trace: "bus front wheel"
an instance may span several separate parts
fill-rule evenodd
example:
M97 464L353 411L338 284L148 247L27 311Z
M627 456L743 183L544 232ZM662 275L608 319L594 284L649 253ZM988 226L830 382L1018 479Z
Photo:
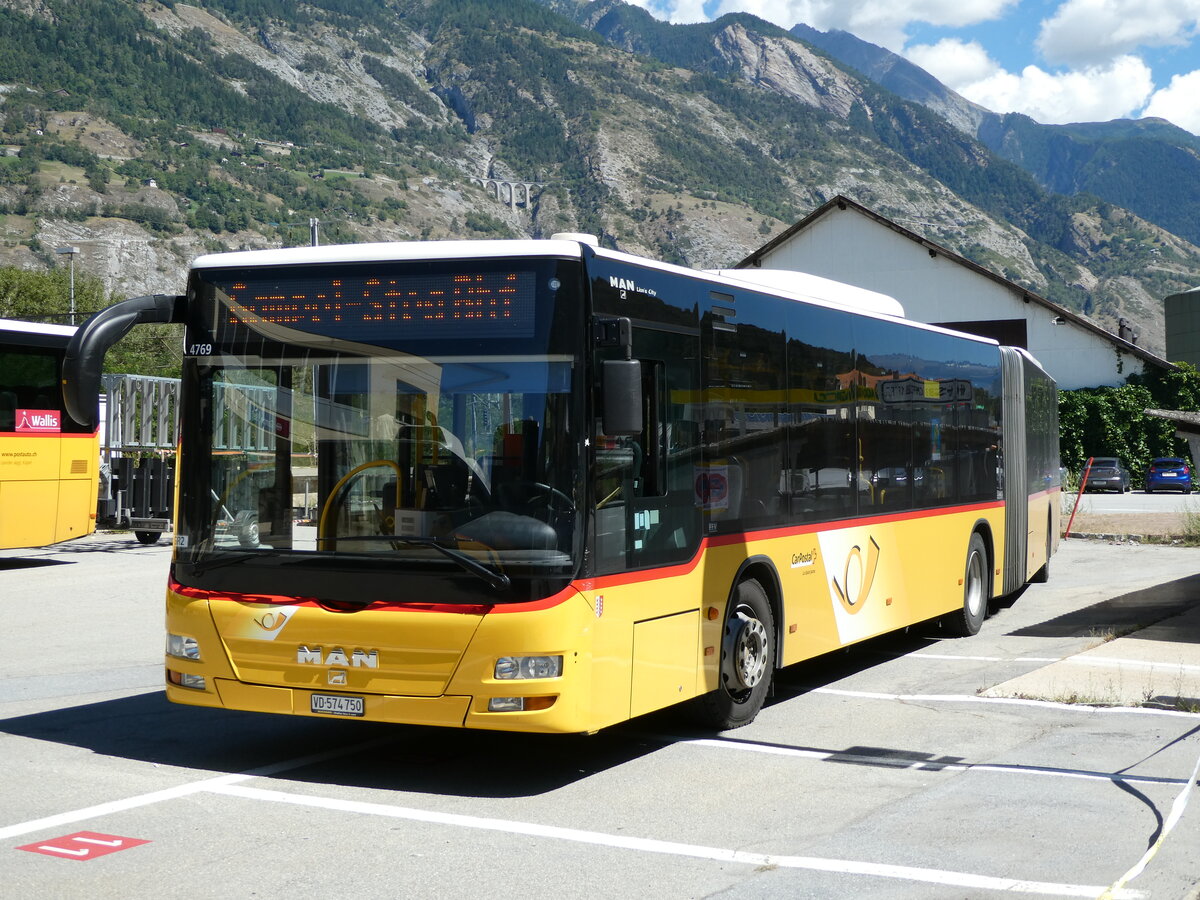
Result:
M762 708L769 690L774 671L776 644L773 615L765 590L757 580L749 579L739 583L735 590L727 617L723 636L718 688L700 698L700 713L705 724L721 730L736 728L750 723Z
M984 541L977 531L971 537L968 548L963 583L963 603L962 608L948 615L944 621L949 631L958 636L971 636L979 632L986 617L990 595L990 565Z

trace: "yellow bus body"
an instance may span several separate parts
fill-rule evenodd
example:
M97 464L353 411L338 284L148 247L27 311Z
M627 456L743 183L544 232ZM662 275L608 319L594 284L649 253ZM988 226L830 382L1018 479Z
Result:
M947 510L930 510L710 539L691 562L677 567L580 580L548 600L510 606L440 607L398 594L395 607L349 612L324 609L314 601L213 594L172 585L167 598L167 631L197 640L199 660L168 657L168 696L173 702L263 712L324 716L310 711L311 694L348 694L364 698L362 720L534 732L589 732L716 690L727 603L736 581L747 574L764 582L775 609L780 665L789 665L962 608L967 543L977 530L984 536L991 562L993 598L999 591L1005 529L1003 503L984 503ZM1031 497L1028 577L1046 563L1047 521L1057 533L1058 491ZM492 673L499 656L562 655L563 675L554 679L498 681ZM489 699L523 696L542 708L489 713ZM179 686L178 673L203 676L204 689ZM317 665L297 660L303 654L321 660Z
M99 445L98 434L26 434L0 433L0 549L8 549L45 546L92 533L95 527L98 485Z

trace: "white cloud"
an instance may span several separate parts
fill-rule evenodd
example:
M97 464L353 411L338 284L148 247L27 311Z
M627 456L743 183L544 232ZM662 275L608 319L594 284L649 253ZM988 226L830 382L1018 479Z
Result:
M1200 69L1190 73L1174 76L1168 86L1155 92L1142 115L1161 117L1184 129L1200 136L1200 103L1196 102L1200 94Z
M1019 112L1047 125L1087 121L1101 121L1134 115L1149 99L1154 89L1152 74L1144 62L1135 56L1121 56L1107 65L1056 73L1048 72L1036 66L1026 66L1019 75L1006 71L977 43L946 39L932 45L918 45L908 49L904 55L963 96L995 112ZM1163 99L1182 106L1188 85L1183 85L1173 97Z
M904 56L939 79L942 83L957 90L962 86L977 83L998 73L1001 69L977 41L966 42L956 39L946 38L933 45L914 45L905 49Z
M918 21L937 26L961 27L997 18L1020 0L858 0L854 3L842 0L704 0L631 0L657 16L675 23L696 22L718 17L731 12L747 12L785 28L804 23L820 30L844 29L862 39L899 52L906 42L906 29L910 23Z
M800 22L822 30L840 29L904 55L964 96L996 112L1020 112L1046 124L1107 120L1138 115L1160 116L1200 134L1200 70L1173 78L1170 85L1156 92L1151 70L1134 51L1141 47L1186 47L1200 36L1200 0L1063 0L1051 17L1042 21L1037 47L1048 63L1068 69L1054 72L1031 64L1015 74L1001 67L979 42L947 37L935 43L905 47L908 29L915 21L946 28L962 27L999 18L1019 4L1018 0L712 0L631 0L660 18L678 23L706 21L730 12L747 12L786 28Z
M1187 46L1200 32L1200 0L1067 0L1050 19L1043 20L1037 46L1047 62L1079 68L1104 64L1120 55L1127 54L1140 47Z
M1121 56L1105 66L1052 74L1035 66L1026 66L1018 76L1001 70L978 82L958 89L962 95L996 112L1021 112L1044 124L1064 124L1074 122L1104 121L1133 115L1142 108L1154 89L1152 74L1144 62L1134 56Z
M645 9L657 18L676 24L687 24L707 21L710 17L705 11L705 0L628 0L631 4L639 6Z

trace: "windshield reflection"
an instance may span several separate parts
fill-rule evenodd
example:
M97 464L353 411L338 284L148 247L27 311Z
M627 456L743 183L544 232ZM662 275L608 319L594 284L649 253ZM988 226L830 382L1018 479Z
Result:
M207 500L192 498L192 514L180 544L198 564L233 551L248 558L272 550L318 557L335 554L455 566L499 588L508 583L499 573L531 567L538 571L568 569L576 555L578 448L571 436L570 394L574 372L571 357L542 355L423 358L400 356L237 360L215 357L200 385L212 408Z

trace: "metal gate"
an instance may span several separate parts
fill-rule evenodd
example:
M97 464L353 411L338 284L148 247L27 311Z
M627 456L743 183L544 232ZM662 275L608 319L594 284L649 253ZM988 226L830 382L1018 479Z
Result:
M154 543L162 533L172 530L176 456L179 434L179 379L123 374L103 375L106 398L101 440L101 478L98 507L98 521L111 527L131 528L142 543ZM214 448L247 451L273 451L275 446L276 388L268 386L215 383Z
M179 380L147 376L111 374L102 376L106 397L101 444L101 478L98 506L98 522L109 526L131 528L142 543L154 543L162 533L170 531L173 518L175 459L178 436L178 416Z

